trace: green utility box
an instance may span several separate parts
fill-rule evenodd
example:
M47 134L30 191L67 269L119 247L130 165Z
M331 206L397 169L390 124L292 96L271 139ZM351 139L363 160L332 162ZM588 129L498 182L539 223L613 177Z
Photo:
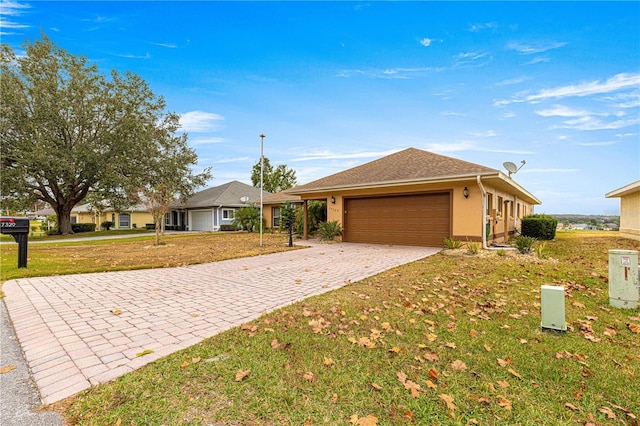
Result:
M638 271L638 252L633 250L609 250L609 295L610 305L617 308L636 309L638 306L639 294Z

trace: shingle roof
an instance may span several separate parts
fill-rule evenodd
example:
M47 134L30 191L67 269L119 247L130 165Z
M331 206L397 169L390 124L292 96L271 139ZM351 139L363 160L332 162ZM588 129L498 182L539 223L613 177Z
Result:
M206 189L195 194L189 198L183 207L190 208L195 208L219 206L238 207L260 201L260 189L237 181L232 181L216 187ZM263 197L271 195L271 192L263 191ZM242 197L248 197L247 203L243 203Z
M263 197L263 204L280 204L284 203L288 201L295 202L302 202L301 196L289 194L287 191L283 191L276 193Z
M308 190L341 188L372 185L393 182L404 182L420 180L431 180L439 178L443 178L491 173L499 173L498 170L480 165L414 148L409 148L367 163L311 182L304 185L297 186L290 191L294 193L301 193Z

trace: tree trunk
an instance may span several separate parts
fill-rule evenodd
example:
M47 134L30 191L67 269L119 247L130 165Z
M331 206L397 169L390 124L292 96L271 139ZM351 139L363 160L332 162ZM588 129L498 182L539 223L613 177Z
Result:
M161 218L157 216L155 218L155 227L156 241L156 245L160 245L162 244L161 231L161 227L163 222Z
M55 208L57 219L57 233L63 235L74 234L71 225L71 211L73 206L62 205Z

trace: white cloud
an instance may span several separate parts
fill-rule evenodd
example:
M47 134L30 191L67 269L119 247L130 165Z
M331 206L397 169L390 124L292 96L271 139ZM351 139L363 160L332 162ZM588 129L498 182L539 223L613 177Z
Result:
M470 26L469 31L474 32L479 32L477 31L492 29L497 28L497 23L493 22L489 22L485 23L480 23L474 24Z
M640 124L640 118L633 118L625 120L618 120L609 122L605 122L598 118L591 116L581 116L578 118L571 120L564 121L563 124L551 126L551 129L564 128L568 128L578 130L590 131L597 130L615 130Z
M533 101L554 98L573 97L571 96L582 97L597 94L601 94L613 92L626 89L636 89L640 83L640 74L620 73L602 82L598 80L590 82L547 89L542 90L536 94L525 97L527 101Z
M205 132L215 130L220 127L220 122L224 120L224 118L218 114L201 111L191 111L181 115L180 119L181 129L187 132Z
M518 78L507 79L500 82L495 83L495 86L503 86L514 85L519 84L526 81L528 79L524 77L516 77Z
M249 158L251 157L238 157L234 158L225 158L213 161L214 164L224 164L238 162L245 162L251 159Z
M114 54L114 56L120 57L128 59L150 59L151 57L149 53L147 51L146 55L142 55L126 54Z
M219 137L210 137L206 138L196 138L190 141L191 145L195 146L202 145L216 144L223 143L227 142L227 140L223 138Z
M540 42L528 44L524 44L517 42L511 42L505 47L509 50L514 50L523 55L527 55L541 53L545 52L549 50L558 49L568 44L565 42Z
M534 112L537 114L544 117L556 116L565 117L577 117L599 115L605 116L610 115L605 113L595 113L588 111L580 110L576 110L566 106L560 105L554 105L551 109L539 110Z
M425 47L429 47L431 45L432 41L432 39L428 38L422 38L424 39L420 40L420 44Z
M540 63L548 63L550 62L550 58L546 57L536 57L525 63L525 65L534 65Z
M621 134L616 134L615 136L619 138L628 137L638 136L637 135L637 133L625 133Z
M587 146L585 147L594 146L607 146L614 145L617 143L614 141L607 141L603 142L582 142L576 143L576 145L581 146Z
M462 52L454 56L453 68L470 67L480 67L485 65L492 59L488 52Z
M534 169L529 168L529 169L526 168L521 171L521 173L528 173L526 174L533 173L572 173L579 172L582 170L580 169L572 169L550 168L532 168Z
M26 3L20 3L8 0L10 1L2 1L0 4L0 35L12 35L16 33L12 32L7 32L6 29L20 29L29 28L29 25L19 23L12 20L7 20L7 17L17 17L23 15L25 10L32 7Z
M295 162L308 161L325 160L348 159L371 158L383 157L400 151L402 149L392 149L394 150L380 151L370 151L347 153L336 153L331 151L325 150L312 152L305 156L294 158L289 161Z
M512 118L518 116L514 113L512 112L508 112L504 114L503 114L502 118L505 119L507 119Z
M473 136L480 137L493 137L497 136L497 133L493 130L488 130L485 132L480 132L472 133Z
M177 44L173 43L165 43L151 42L147 42L150 44L158 46L167 48L171 48L173 49L178 47Z

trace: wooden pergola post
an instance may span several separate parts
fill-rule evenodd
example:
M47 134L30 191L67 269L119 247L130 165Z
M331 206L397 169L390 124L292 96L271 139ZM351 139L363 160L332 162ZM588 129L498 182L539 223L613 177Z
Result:
M303 204L303 212L304 214L303 219L304 217L303 223L303 240L307 240L308 238L308 201L304 199Z

